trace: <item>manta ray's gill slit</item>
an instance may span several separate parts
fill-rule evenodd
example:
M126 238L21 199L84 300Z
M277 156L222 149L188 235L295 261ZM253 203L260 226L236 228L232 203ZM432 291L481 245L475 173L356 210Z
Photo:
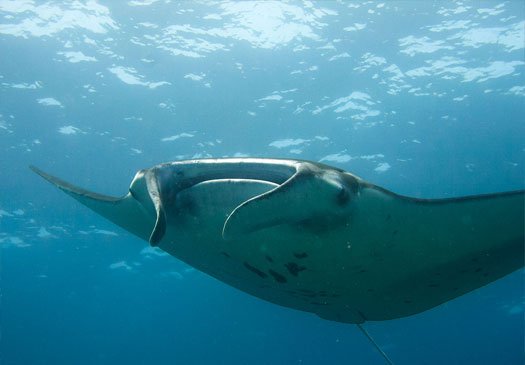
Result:
M291 295L295 297L299 296L299 293L297 291L289 289L285 289L287 290L284 290L284 292Z
M298 292L294 291L294 295L301 296L305 298L337 298L342 296L340 294L332 293L322 290L318 292L313 291L308 289L298 289Z
M303 293L299 295L303 295L301 296L306 297L312 298L317 297L317 294L314 292L307 291L309 292L307 292L303 290L300 290L304 292Z
M331 303L325 302L324 302L313 301L309 303L313 305L324 306L331 305Z

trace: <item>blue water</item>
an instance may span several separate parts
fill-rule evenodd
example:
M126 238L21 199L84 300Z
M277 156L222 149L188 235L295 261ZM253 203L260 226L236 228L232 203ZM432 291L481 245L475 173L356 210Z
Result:
M136 171L164 161L203 157L243 156L299 158L327 163L344 169L395 192L418 197L448 197L523 189L525 172L525 65L524 48L525 6L522 1L342 2L172 2L165 0L95 2L0 1L0 331L0 364L384 364L383 360L355 326L325 321L315 316L272 305L238 291L150 248L142 241L95 215L29 171L30 163L81 186L109 195L123 195ZM524 364L524 272L520 270L492 284L419 315L392 321L368 323L364 325L396 364Z

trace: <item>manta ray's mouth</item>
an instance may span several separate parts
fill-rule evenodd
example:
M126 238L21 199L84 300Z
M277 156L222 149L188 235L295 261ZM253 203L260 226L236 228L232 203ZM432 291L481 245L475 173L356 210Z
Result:
M205 181L224 179L261 180L281 185L296 174L299 168L299 164L295 161L277 160L245 159L233 159L211 159L183 161L160 165L156 168L158 178L167 180L171 186L181 190L192 185Z
M239 159L224 159L220 160L211 159L207 160L200 160L182 161L159 165L151 169L140 171L136 176L130 188L130 193L134 196L149 210L154 209L157 218L149 239L151 245L157 245L165 235L167 217L166 213L169 208L175 206L176 197L182 191L193 188L201 184L218 183L222 181L239 182L259 182L267 187L266 192L281 186L298 174L300 164L295 161L279 160ZM144 196L149 196L148 201L144 201ZM257 197L260 193L252 197Z

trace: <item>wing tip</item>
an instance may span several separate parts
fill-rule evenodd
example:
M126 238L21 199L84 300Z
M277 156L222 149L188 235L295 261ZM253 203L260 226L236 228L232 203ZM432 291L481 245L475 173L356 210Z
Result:
M42 177L48 179L45 177L49 175L48 174L44 172L44 171L33 165L28 165L29 169L33 171L35 173L41 176Z
M68 190L72 190L68 188L72 187L72 185L52 175L47 173L44 171L33 165L29 165L29 167L32 171L46 180L51 183L59 187L60 188L64 188Z
M86 196L92 199L96 200L100 200L110 202L115 202L121 200L126 196L118 197L108 196L90 191L70 183L57 177L47 173L44 171L33 165L29 165L29 168L44 179L70 195L75 196Z

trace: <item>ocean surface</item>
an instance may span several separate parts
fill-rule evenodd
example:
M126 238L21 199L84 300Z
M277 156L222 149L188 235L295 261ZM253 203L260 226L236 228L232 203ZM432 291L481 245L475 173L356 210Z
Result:
M326 321L313 315L270 304L230 287L161 252L85 208L28 170L30 163L84 188L109 195L124 195L136 171L166 161L196 158L236 156L293 158L320 161L350 171L375 184L401 194L427 198L450 197L524 189L525 168L525 6L523 1L386 1L260 2L139 0L127 1L0 1L0 365L60 364L382 364L386 363L356 326ZM406 318L363 325L396 365L485 364L513 365L524 364L524 269L425 313Z

